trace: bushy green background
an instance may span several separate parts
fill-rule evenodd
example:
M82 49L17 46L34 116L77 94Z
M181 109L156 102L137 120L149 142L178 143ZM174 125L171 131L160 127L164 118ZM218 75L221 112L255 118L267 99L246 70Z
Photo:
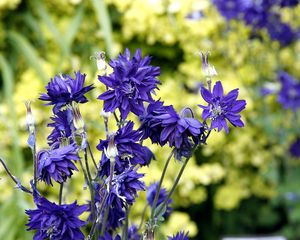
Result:
M284 109L276 102L276 96L261 97L260 89L266 82L276 82L276 72L282 68L300 80L300 41L284 47L269 39L267 33L262 31L259 38L250 38L252 29L239 22L226 23L209 0L53 0L0 0L0 87L1 91L0 120L0 153L13 173L27 185L31 177L32 163L31 151L26 144L27 139L24 101L37 99L49 79L59 73L71 73L80 69L87 74L87 82L95 84L96 90L88 96L91 101L82 107L93 149L104 134L103 122L100 116L101 102L94 100L104 89L97 80L96 63L89 58L97 51L105 50L109 60L127 47L133 51L140 47L144 55L149 54L153 56L153 64L161 66L161 85L158 96L168 104L173 104L178 111L187 106L191 107L200 118L201 111L197 105L202 102L200 95L189 91L203 81L199 51L211 51L210 62L216 67L218 74L215 80L222 80L226 92L236 87L240 88L240 99L247 99L247 109L241 114L246 127L242 129L231 129L229 134L213 132L206 146L200 147L189 164L176 193L173 206L175 211L161 229L163 233L169 235L179 230L189 230L192 239L214 240L227 235L281 234L290 239L300 239L300 202L288 200L289 192L299 194L299 160L291 158L287 150L295 137L300 135L299 114ZM2 168L0 168L0 240L32 239L32 233L25 231L26 217L23 209L33 208L32 199L16 190ZM43 107L41 101L35 100L32 106L38 129L38 150L46 146L47 125L51 113L49 108ZM151 146L158 160L147 169L142 169L146 174L146 184L158 179L164 162L170 150ZM83 178L76 174L67 191L66 201L70 202L77 198L83 204L86 199L83 188ZM295 27L300 27L300 6L293 9L283 9L281 13L285 21ZM170 187L181 164L173 161L163 186ZM141 195L132 212L132 221L137 223L144 205L145 193ZM57 197L57 185L52 190L41 184L41 191L55 201ZM205 16L198 20L187 19L186 15L194 11L201 11ZM101 153L96 153L98 160Z

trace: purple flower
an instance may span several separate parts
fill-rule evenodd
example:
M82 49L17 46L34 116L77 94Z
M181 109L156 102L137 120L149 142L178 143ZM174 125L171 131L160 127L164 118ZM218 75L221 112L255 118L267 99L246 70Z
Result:
M81 74L79 70L77 73L75 72L76 77L74 80L70 75L60 76L56 76L52 79L50 81L46 87L47 93L42 93L39 99L48 102L46 105L54 105L53 111L55 114L64 106L72 103L70 102L84 103L88 101L84 94L93 89L92 85L84 87L85 78L86 74Z
M275 21L266 25L266 27L267 29L271 39L279 41L281 45L285 46L291 43L297 38L296 34L291 27L291 26L285 23L283 23L280 21Z
M168 142L170 147L175 147L177 152L176 158L180 160L182 156L186 157L190 157L192 149L194 145L199 143L202 138L204 129L203 128L203 124L194 118L179 116L172 106L163 106L163 103L159 101L149 104L145 114L139 117L142 122L140 129L139 129L142 133L142 139L146 139L148 136L152 141L154 143L158 143L162 146Z
M143 140L149 138L151 139L152 143L158 143L162 145L164 145L160 142L160 138L162 130L163 130L162 123L161 119L159 119L159 116L169 111L172 111L173 107L171 106L164 106L162 101L156 101L154 102L149 104L144 113L144 114L139 116L141 123L141 125L139 129L142 133L141 137Z
M113 141L118 151L118 155L115 159L116 163L115 168L116 173L118 174L124 171L129 165L129 164L134 166L140 164L138 165L144 166L149 164L151 160L154 156L152 152L147 147L142 145L138 143L141 138L141 134L138 130L133 130L134 123L130 120L125 126L119 129L115 135L111 136L106 140L101 140L97 148L98 150L103 151L100 163L101 167L100 176L110 176L110 160L104 152L104 149L107 149L110 141Z
M294 7L299 4L299 0L279 0L281 8L282 7Z
M181 231L179 232L175 235L171 236L168 236L168 240L188 240L188 232L186 233L183 232L185 231Z
M140 49L138 49L132 58L128 49L126 49L124 55L120 54L117 59L111 60L109 64L113 68L113 72L108 76L98 76L98 80L107 86L108 90L99 96L99 99L104 100L104 111L109 112L113 112L118 108L121 114L121 119L125 120L130 111L137 115L141 115L144 111L143 102L152 102L153 100L151 95L157 87L160 82L157 78L160 74L160 70L159 67L155 67L150 65L151 58L148 56L142 58Z
M159 182L156 182L154 183L153 183L147 188L147 192L146 197L148 204L153 208L154 201ZM157 202L156 207L158 206L166 200L168 193L166 189L162 187L160 190ZM171 214L172 209L170 205L172 204L172 199L168 199L167 207L166 211L163 215L164 219L165 218Z
M208 106L198 105L203 108L202 117L204 121L211 118L211 125L210 129L218 128L218 131L221 131L223 127L227 134L229 131L228 126L226 120L227 119L233 126L242 127L245 125L240 119L241 117L239 113L245 108L246 104L246 100L236 100L238 96L238 88L231 91L225 96L222 85L219 80L214 86L212 93L207 89L203 87L201 89L201 94L203 98L208 104Z
M77 239L79 240L84 239L84 234L80 231L80 227L84 226L86 223L78 218L87 208L85 205L79 206L76 201L71 204L67 204L57 205L49 201L45 198L39 195L35 189L34 192L34 201L36 205L37 209L31 210L25 210L26 214L29 215L28 230L37 230L33 238L35 240L49 239L52 240L62 240L60 239L69 240Z
M118 235L114 236L116 237L114 239L112 235L111 237L111 235L108 231L104 233L104 235L99 237L98 240L121 240L121 237Z
M300 107L300 82L290 75L288 73L281 71L278 75L280 83L281 83L281 88L278 94L278 98L277 99L280 104L285 108L289 108L295 111Z
M292 156L298 158L300 157L300 137L298 137L291 145L289 151L291 155Z
M135 198L138 196L137 193L138 191L145 190L145 183L140 180L144 175L137 172L137 170L132 167L128 168L124 172L119 175L114 175L113 180L112 193L114 194L121 199L125 203L131 205L135 202ZM106 180L109 181L109 179Z
M229 0L225 1L221 0L213 0L214 5L216 6L218 10L226 20L230 20L238 17L242 13L246 10L248 0Z
M59 146L59 144L66 140L71 141L69 142L73 144L72 133L74 129L73 122L73 118L71 110L69 108L67 109L62 111L58 111L55 116L51 117L51 119L53 122L48 124L48 127L52 127L53 129L49 136L48 137L48 144L51 146Z
M138 229L136 225L133 224L133 225L129 227L128 232L128 240L139 240L141 239L141 235L138 233Z
M37 156L38 166L38 175L40 180L45 181L48 185L52 184L51 177L55 182L61 183L66 181L67 177L71 177L73 170L78 171L78 170L72 160L76 161L80 159L78 155L77 150L75 143L55 149L51 150L43 150L39 152Z

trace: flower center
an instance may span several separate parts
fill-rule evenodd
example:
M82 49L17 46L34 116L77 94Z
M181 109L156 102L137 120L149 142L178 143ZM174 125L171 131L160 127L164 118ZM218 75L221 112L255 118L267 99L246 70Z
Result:
M211 119L214 120L218 117L223 114L223 111L220 105L218 104L214 105L213 105L210 111L211 113Z

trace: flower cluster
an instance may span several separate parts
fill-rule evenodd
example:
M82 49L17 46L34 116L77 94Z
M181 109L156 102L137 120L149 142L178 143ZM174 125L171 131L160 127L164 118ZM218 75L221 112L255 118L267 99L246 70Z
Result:
M281 16L277 9L277 8L290 7L294 7L299 4L299 0L293 0L289 1L283 0L278 0L272 1L268 0L256 1L234 0L229 0L225 1L219 0L213 0L213 2L219 11L227 20L236 19L243 20L246 24L254 27L254 29L260 29L265 28L268 32L271 39L279 41L283 45L288 45L299 37L297 31L292 29L291 26L281 20Z
M117 59L111 60L109 64L113 68L113 72L108 76L99 76L98 79L107 86L108 90L99 96L99 99L104 101L104 110L107 112L113 112L118 108L121 114L121 119L126 119L130 111L131 112L140 116L144 111L143 104L145 102L152 102L153 100L151 95L157 87L160 82L157 78L160 74L160 67L150 66L151 58L147 56L143 59L139 48L131 59L130 50L126 49L124 54L120 54Z
M184 169L197 146L205 142L212 129L229 131L226 119L234 126L244 127L240 114L247 103L243 100L237 100L238 94L238 88L225 95L220 81L215 84L212 92L203 86L200 93L209 106L200 106L203 110L202 116L203 122L197 119L191 109L186 106L179 115L172 105L167 106L160 100L155 100L154 96L159 80L160 68L150 65L151 59L148 55L143 58L139 49L132 57L128 49L124 53L109 62L113 72L107 77L103 61L103 54L98 54L101 59L99 81L106 85L106 91L100 95L98 99L103 100L104 126L106 139L100 139L97 149L102 153L100 161L96 162L87 138L87 128L79 109L79 105L88 101L85 94L93 89L92 85L84 86L85 76L78 71L74 79L68 75L55 76L46 87L47 93L41 94L40 99L53 107L51 121L48 125L52 130L47 139L49 148L36 151L36 145L34 119L31 111L30 104L27 104L27 123L30 136L28 142L33 152L34 176L32 183L32 191L26 188L10 174L20 189L32 195L37 209L25 211L29 217L28 230L35 230L34 239L48 239L52 240L67 239L85 239L84 233L80 229L88 224L89 233L86 239L111 240L120 240L122 231L122 239L136 240L141 239L140 229L134 225L128 226L129 209L135 203L140 191L147 191L146 198L151 210L151 216L146 224L143 238L154 239L156 225L171 213L172 194L179 181ZM161 146L168 145L172 150L166 162L160 181L152 184L147 188L143 180L144 174L140 172L143 167L148 166L155 157L149 148L143 144L148 139ZM75 171L82 172L91 197L85 205L78 205L76 201L70 204L63 203L64 187L64 183L69 180ZM164 175L173 156L183 162L181 169L170 191L161 187L164 179ZM57 182L60 187L58 204L52 202L41 196L37 189L39 181L43 181L48 185L52 185L52 181ZM207 54L203 64L208 78L216 75L215 67L208 65ZM114 121L118 129L116 132L110 133L108 123L110 114L115 117ZM188 233L180 232L167 239L180 240L188 240ZM137 115L139 123L133 122L127 118L131 114ZM86 221L79 219L80 215L85 212L90 212ZM209 118L212 126L207 127ZM80 158L84 155L84 161Z
M48 239L53 240L58 240L62 239L71 240L76 239L80 240L84 239L84 236L80 229L81 227L85 226L86 222L81 220L78 217L88 209L85 205L80 206L75 202L71 204L66 204L58 205L49 201L45 198L41 196L33 186L34 191L33 193L34 199L37 209L31 210L26 210L26 214L29 215L28 230L37 230L34 236L34 240Z

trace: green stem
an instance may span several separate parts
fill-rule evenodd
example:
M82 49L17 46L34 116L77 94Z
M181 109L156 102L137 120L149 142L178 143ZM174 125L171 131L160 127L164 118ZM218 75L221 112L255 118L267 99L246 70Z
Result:
M183 173L188 162L190 158L187 158L183 164L177 177L167 197L163 203L164 204L161 204L157 210L157 211L156 215L159 216L161 212L168 203L168 201L172 196L178 184Z
M91 150L91 148L88 140L87 143L88 150L92 159L95 169L98 170L98 168L93 154Z
M62 203L62 197L63 193L62 195L63 191L64 184L62 183L64 182L60 183L59 197L59 205L63 204Z
M140 230L142 228L145 216L148 205L149 204L145 204L142 214L141 219L141 221L139 225L138 230Z
M154 217L154 215L158 199L160 191L166 172L167 169L171 159L173 155L175 150L173 149L170 154L165 164L160 180L157 188L155 197L153 203L152 207L151 212L150 222L152 223L154 220L155 215Z
M129 207L127 204L126 209L126 214L125 223L123 227L122 234L122 240L128 240L128 225L129 211Z

